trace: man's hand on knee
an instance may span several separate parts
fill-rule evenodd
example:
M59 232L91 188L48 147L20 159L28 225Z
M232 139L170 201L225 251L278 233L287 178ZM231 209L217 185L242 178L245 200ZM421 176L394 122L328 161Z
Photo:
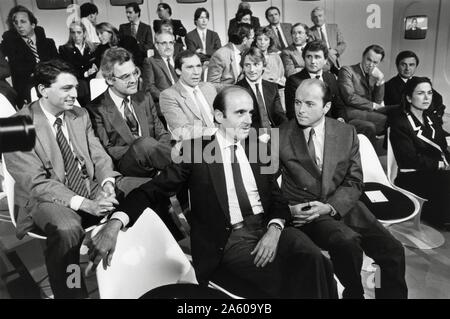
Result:
M273 227L269 227L267 231L259 241L256 246L251 253L251 255L255 255L254 264L258 267L263 267L267 265L267 263L272 262L275 258L277 250L277 247L281 231L279 228Z

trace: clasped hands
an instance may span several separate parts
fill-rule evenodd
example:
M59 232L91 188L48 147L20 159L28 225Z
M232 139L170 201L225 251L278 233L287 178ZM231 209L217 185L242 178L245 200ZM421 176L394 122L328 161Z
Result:
M91 200L87 198L84 199L80 207L80 209L92 215L97 216L104 216L114 210L114 206L119 204L116 198L115 188L113 183L108 181L102 186L102 191L98 193L95 199Z
M327 215L331 213L331 207L327 204L317 201L312 201L310 202L302 203L294 205L289 206L293 220L293 225L296 227L300 227L311 222L322 215Z

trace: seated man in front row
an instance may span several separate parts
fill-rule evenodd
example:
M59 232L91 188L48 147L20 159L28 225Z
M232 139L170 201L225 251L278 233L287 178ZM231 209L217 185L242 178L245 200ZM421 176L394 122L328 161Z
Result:
M47 236L45 258L51 287L55 298L80 298L87 297L86 287L83 281L81 287L69 288L67 284L68 278L72 273L67 266L79 264L79 251L84 235L84 227L97 224L103 216L113 210L117 202L115 189L116 179L120 174L114 170L112 161L94 134L88 114L85 109L74 106L77 95L77 78L70 66L64 62L57 60L53 60L37 64L35 72L36 89L42 95L39 100L23 108L17 115L24 115L32 117L36 132L36 145L30 152L13 152L4 155L7 169L15 180L15 204L19 206L17 235L20 239L29 231L39 231ZM128 222L128 217L122 213L114 213L104 229L97 234L93 241L97 250L109 250L119 229Z
M364 292L361 280L361 272L363 251L380 266L381 276L380 286L375 289L376 298L407 298L407 289L405 278L405 259L403 247L377 220L364 204L359 201L363 186L358 137L353 127L325 116L331 105L331 92L326 83L317 79L307 79L302 82L296 91L295 100L296 118L280 126L280 163L282 175L282 193L289 202L294 225L307 234L321 248L329 251L336 275L345 288L343 298L363 298Z
M330 262L302 231L293 227L285 227L285 223L290 219L290 212L267 161L260 154L267 154L267 144L258 141L255 134L250 135L253 101L249 93L241 87L233 86L224 89L218 94L213 103L215 120L218 124L218 131L212 136L184 142L181 158L169 166L159 175L151 181L132 191L119 208L130 216L131 225L147 207L154 207L160 197L166 197L178 191L185 185L189 186L191 197L191 240L193 261L198 281L205 284L223 271L231 272L236 279L256 287L270 297L303 298L336 298L336 289ZM98 263L103 256L99 253L93 264Z
M93 125L97 135L108 153L112 157L119 172L126 176L145 177L151 177L171 162L171 154L170 136L157 116L156 108L150 96L138 91L140 72L133 62L131 54L123 48L111 48L104 53L100 69L108 85L108 89L87 106L93 118Z

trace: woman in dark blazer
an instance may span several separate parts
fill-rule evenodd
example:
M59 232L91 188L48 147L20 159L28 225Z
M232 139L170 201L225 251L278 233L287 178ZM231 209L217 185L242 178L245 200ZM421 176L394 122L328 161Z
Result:
M95 63L95 45L87 40L87 30L83 23L79 21L75 21L70 24L69 28L70 34L67 43L59 47L59 53L61 58L73 66L76 72L79 84L78 91L78 100L81 106L85 106L90 100L90 96L89 81L94 78L98 70L98 69Z
M407 82L402 99L400 110L389 116L389 125L391 129L390 139L399 169L398 176L395 181L396 185L406 189L428 200L424 205L422 217L426 220L437 225L450 225L450 156L446 139L446 133L435 116L429 110L432 100L432 85L430 79L423 77L413 77Z

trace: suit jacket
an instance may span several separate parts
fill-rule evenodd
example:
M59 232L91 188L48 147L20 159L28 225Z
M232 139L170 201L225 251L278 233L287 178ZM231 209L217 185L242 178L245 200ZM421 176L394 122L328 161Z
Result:
M271 127L277 127L287 120L286 116L281 104L280 97L278 90L278 85L274 83L264 80L262 80L262 92L268 116L271 123ZM254 110L252 117L252 126L256 128L262 127L261 121L261 117L258 105L257 98L246 78L238 82L237 85L243 87L248 90L252 97Z
M175 37L177 42L182 43L182 38L180 37L185 37L187 33L187 31L180 20L174 19L170 19L171 22L173 26L173 33ZM155 33L155 34L159 32L162 22L162 20L156 19L153 22L153 29Z
M287 46L290 46L293 42L293 41L291 33L292 24L288 23L280 23L281 29L286 40L287 44ZM275 46L278 50L282 50L282 47L278 38L278 33L275 33L274 42L274 48ZM272 29L272 26L270 25L266 26Z
M222 47L220 39L218 34L211 30L207 29L206 34L206 55L199 53L202 58L202 62L209 60L215 51ZM188 50L195 53L199 49L203 49L203 45L199 35L196 28L187 34L185 40L186 45Z
M236 18L232 18L229 22L228 33L227 31L228 37L237 29L238 25ZM255 31L259 29L260 27L260 22L258 17L252 16L251 19L251 25Z
M22 108L16 115L23 115L31 117L36 131L36 145L30 152L13 152L4 154L5 159L8 170L16 181L15 188L15 204L21 208L19 215L19 223L29 213L41 202L50 202L69 207L71 198L76 195L66 184L65 169L62 154L46 117L41 108L38 100ZM91 183L100 183L108 177L117 177L121 175L113 169L113 163L94 133L88 113L85 109L75 106L73 109L65 112L65 119L74 153L83 165Z
M147 56L147 50L154 49L153 38L151 27L147 24L140 21L137 32L135 37L142 52L146 54L143 56ZM131 31L131 23L127 23L119 25L119 34L121 38L124 35L128 36L132 36Z
M362 192L363 184L362 170L359 151L359 141L355 129L351 126L330 118L325 118L325 133L323 167L321 175L319 170L309 155L306 140L302 129L295 119L285 123L280 128L280 145L279 152L282 177L282 183L281 187L283 194L290 204L294 205L306 201L316 200L332 205L342 217L352 208L358 200Z
M240 70L236 67L234 52L232 43L227 43L226 45L216 51L212 56L209 63L208 68L207 81L209 82L227 84L234 84L238 81L241 74Z
M345 104L349 107L364 110L373 110L373 103L382 103L384 96L384 84L380 86L376 86L376 81L371 75L368 83L359 63L354 65L342 67L339 73L338 82L341 95Z
M30 101L30 91L33 85L31 75L33 74L36 64L35 58L30 48L15 30L8 30L3 35L3 41L1 45L1 49L4 55L8 57L9 64L11 71L12 82L14 88L18 94L18 104L22 106L24 100ZM46 38L44 30L41 28L35 27L36 43L35 43L39 56L41 62L47 61L58 56L56 47L53 39Z
M115 162L119 162L122 157L128 150L131 145L135 140L125 120L120 113L107 90L90 103L88 108L91 113L94 129L102 144L105 148L109 155L113 158ZM150 97L141 92L131 96L131 101L142 133L142 137L152 137L162 143L170 144L170 135L164 128L156 113L156 109Z
M155 103L159 103L159 98L162 91L172 86L170 75L170 71L166 64L158 53L153 56L144 60L142 76L145 90L148 93L150 93ZM172 74L174 81L178 80L178 74Z
M281 55L280 55L283 62L284 67L285 71L285 76L288 77L298 72L302 69L304 68L305 64L301 52L297 50L296 46L292 43L289 47L282 51Z
M190 195L191 211L190 215L192 256L195 270L199 282L204 283L208 281L211 275L221 262L224 249L232 230L231 226L224 170L216 137L211 138L185 141L183 151L182 161L170 165L155 178L132 192L122 203L121 209L129 214L131 226L147 206L155 207L161 198L166 198L178 192L185 186L189 187ZM260 168L271 164L262 164L258 155L256 163L250 163L264 210L264 217L267 222L273 218L290 219L290 213L286 202L282 196L274 176L270 174L261 174ZM194 163L195 153L201 151L211 154L217 159L212 163L208 163L203 157ZM268 148L266 143L258 143L256 149L261 147ZM248 143L245 143L245 149L248 156ZM266 153L256 152L261 155Z
M337 81L334 75L327 71L323 71L322 76L323 81L328 85L331 91L332 97L332 104L331 108L326 115L336 119L339 118L343 118L347 123L347 119L348 120L344 102L341 99ZM295 93L297 89L303 80L311 78L305 67L303 70L289 77L286 83L285 93L286 109L286 114L288 119L292 119L295 118Z
M90 69L95 62L96 58L94 54L95 51L90 49L88 45L85 45L85 48L83 54L79 51L79 49L73 46L65 44L65 45L59 47L59 52L60 58L73 66L77 74L77 79L86 79L88 80L96 76L94 75L89 78L84 78L84 73Z
M390 140L398 166L403 169L434 170L438 170L438 162L443 160L442 155L446 157L447 161L450 161L450 154L447 149L446 134L436 117L432 115L426 117L423 125L409 110L400 110L392 113L388 118L388 124L390 128ZM440 147L440 150L426 141L430 141ZM413 121L414 127L412 126L410 121ZM430 120L431 124L427 124Z
M346 43L342 34L337 25L338 24L328 24L327 22L326 27L327 38L329 43L330 48L335 49L338 54L337 59L336 57L337 62L331 58L329 58L329 62L330 62L338 67L340 66L338 57L342 55L346 47ZM315 26L310 27L310 33L313 40L321 40L319 29Z
M173 138L178 140L182 140L201 137L215 127L207 127L207 125L204 121L195 101L193 101L190 95L182 85L180 81L178 81L171 87L163 91L160 96L160 108L167 122L168 128L172 134ZM217 94L216 88L211 83L205 82L200 82L199 87L212 111L213 102ZM200 128L195 125L197 121L202 121L202 127Z

